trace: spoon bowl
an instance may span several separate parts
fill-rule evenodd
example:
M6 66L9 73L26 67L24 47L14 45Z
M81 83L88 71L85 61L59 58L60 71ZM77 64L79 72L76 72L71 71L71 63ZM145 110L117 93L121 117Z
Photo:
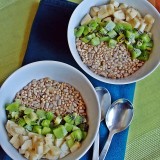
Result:
M126 129L130 124L132 120L133 116L133 106L131 102L129 100L125 99L120 99L112 103L112 104L107 113L106 116L105 121L106 119L106 124L109 130L109 135L105 145L100 155L99 160L104 160L107 153L112 139L115 133L121 132L122 131Z
M133 106L131 102L129 100L125 99L120 99L116 101L115 101L111 106L108 111L106 115L106 124L109 130L111 131L115 131L116 133L122 131L127 128L130 124L133 117Z
M101 109L101 120L102 122L105 118L107 112L111 104L111 96L109 92L106 88L102 87L96 87L95 89L97 94Z

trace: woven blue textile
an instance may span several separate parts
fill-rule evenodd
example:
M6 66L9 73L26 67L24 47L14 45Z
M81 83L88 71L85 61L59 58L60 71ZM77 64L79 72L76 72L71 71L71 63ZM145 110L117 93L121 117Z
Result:
M120 98L126 98L133 102L134 91L135 87L135 83L127 85L114 85L103 83L91 77L82 71L73 58L69 50L67 39L67 28L70 16L77 5L73 3L62 0L42 0L40 3L39 8L35 17L31 31L30 37L27 50L24 58L23 65L33 62L43 60L52 60L64 62L69 64L75 67L84 73L92 83L94 87L98 86L102 86L107 88L110 92L112 97L112 102ZM128 132L128 128L126 130L114 136L108 153L105 160L123 160L125 155L126 144ZM108 135L108 131L106 127L104 122L102 122L100 128L100 151L105 144ZM91 149L86 153L87 154L80 159L82 160L92 160L92 146ZM4 152L0 147L0 160L11 160Z

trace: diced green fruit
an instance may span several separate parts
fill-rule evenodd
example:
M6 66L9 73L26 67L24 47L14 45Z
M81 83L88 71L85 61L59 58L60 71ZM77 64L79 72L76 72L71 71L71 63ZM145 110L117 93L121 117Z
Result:
M54 116L55 115L51 112L47 112L46 114L46 118L51 121L53 120Z
M49 127L50 125L50 120L43 120L41 123L42 126L45 127Z
M121 23L117 23L114 29L117 33L119 33L123 31L124 29L122 24Z
M115 28L116 24L112 21L111 21L107 22L107 23L105 27L106 30L111 31Z
M134 43L135 43L135 34L130 31L127 30L126 33L126 37L128 38L129 42Z
M82 36L83 33L85 28L84 26L81 26L75 29L75 35L78 39L81 35Z
M151 39L148 34L144 33L139 37L143 40L143 41L147 43L151 41Z
M59 139L65 137L67 134L68 133L65 127L66 126L60 125L59 127L53 130L53 132L57 139L58 138Z
M102 28L101 27L100 32L102 35L106 35L107 33L106 29Z
M112 39L110 39L109 42L109 46L110 48L114 48L116 46L117 42L116 40Z
M6 108L7 111L12 112L18 112L19 108L19 103L14 102L10 104L9 104Z
M11 117L15 119L18 119L19 117L19 112L11 112Z
M98 25L99 24L95 21L94 20L90 21L90 23L88 25L92 33L95 29L96 31L96 29Z
M57 116L54 122L55 125L59 125L61 123L62 119L60 116Z
M108 31L108 36L111 38L113 38L117 36L117 33L113 30L109 32Z
M131 24L129 23L122 23L123 29L126 30L132 30L133 28Z
M106 37L100 37L100 41L102 42L105 41L103 42L108 42L110 39L110 37L108 36L104 36Z
M99 23L100 27L105 27L106 25L106 23L105 22L101 22Z
M45 119L46 117L45 113L47 113L43 110L37 109L36 113L39 119Z
M90 32L90 28L87 26L85 26L83 33L84 37L85 36Z
M71 152L73 152L77 150L79 147L80 149L81 144L79 142L75 142L71 148L70 149Z
M33 128L34 127L28 124L24 126L25 129L29 131L32 131Z
M22 105L20 106L19 107L19 111L23 111L27 108L26 107Z
M69 123L70 124L74 124L75 116L73 114L69 114L64 117L65 122Z
M153 49L149 47L146 48L147 51L151 51Z
M76 126L82 123L83 123L83 117L79 115L75 118L75 124Z
M82 131L79 129L74 131L71 133L72 138L76 141L81 141L82 139Z
M43 127L42 132L41 131L42 135L45 135L51 133L51 129L48 127Z
M40 134L42 133L42 129L41 128L43 127L39 126L34 126L33 128L33 132Z
M87 136L87 132L83 131L82 132L82 139L84 140Z
M78 130L79 128L80 127L74 126L73 125L72 131Z
M147 47L146 43L144 43L140 46L137 46L135 47L143 51L147 49Z
M141 50L139 49L134 48L131 53L132 59L135 59L141 55Z
M12 117L9 113L7 116L8 119L11 119Z
M38 118L35 112L31 112L29 115L29 117L31 120L32 121L36 121Z
M93 33L85 37L86 38L89 40L90 40L96 37L95 34L96 33Z
M35 121L31 121L30 124L30 125L34 126L32 125L40 125Z
M82 131L86 131L87 132L89 127L87 123L83 123L79 125L79 127Z
M136 59L143 61L147 61L149 58L150 53L147 51L143 51L142 54Z
M135 35L135 39L139 39L140 35L138 31L137 30L133 30L133 34Z
M138 48L139 47L142 46L143 42L142 40L138 40L137 43Z
M15 99L15 103L18 103L20 105L21 104L21 100L19 99Z
M152 48L153 48L153 41L151 41L147 43L146 42L146 46Z
M102 35L101 34L97 32L95 35L96 35L96 37L100 38Z
M81 41L85 43L88 43L90 40L85 37L84 37L80 39L82 40Z
M69 148L71 148L73 146L74 142L75 141L71 138L72 139L66 140L66 142Z
M128 44L127 47L128 51L132 52L130 51L132 51L134 47L130 44Z
M125 35L121 33L117 39L117 40L119 43L123 43L125 40Z
M100 23L101 23L101 19L97 17L97 18L94 19L95 22Z
M127 23L116 23L116 25L114 29L117 33L124 32L122 31L128 30L132 30L132 28L131 24Z
M26 123L30 125L31 123L31 119L26 115L24 116L23 117Z
M74 120L78 114L75 112L72 114L74 116Z
M73 125L68 123L65 123L65 127L67 131L67 132L71 132L73 128Z
M131 41L130 43L128 40L125 40L125 44L127 45L131 45Z
M18 125L19 125L23 127L26 123L24 119L22 118L21 117L18 121Z
M72 137L73 136L69 135L64 138L67 140L72 139Z
M26 108L24 112L25 115L26 113L26 115L31 113L32 111L33 113L33 109L29 108Z
M97 37L96 37L91 40L91 44L94 46L96 46L100 44L100 39Z

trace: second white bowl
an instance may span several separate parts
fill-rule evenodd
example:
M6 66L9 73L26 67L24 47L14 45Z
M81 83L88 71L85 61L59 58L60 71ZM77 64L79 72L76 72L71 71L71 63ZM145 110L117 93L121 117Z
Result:
M155 70L158 65L160 61L160 53L159 55L160 47L159 43L160 41L160 28L159 30L160 22L160 15L156 9L146 0L126 0L128 1L120 0L116 0L121 3L125 3L131 6L140 11L142 15L144 15L148 13L152 15L155 19L155 22L152 29L153 36L154 46L153 50L149 59L139 70L132 75L126 78L120 79L108 79L98 75L92 72L82 61L80 57L76 48L74 32L74 28L78 26L83 17L87 14L92 6L97 6L109 3L110 0L93 0L95 1L89 0L84 0L75 10L72 15L69 22L68 29L68 42L70 50L75 60L82 69L88 74L98 80L104 82L112 84L127 84L135 82L140 80L144 78L150 74Z

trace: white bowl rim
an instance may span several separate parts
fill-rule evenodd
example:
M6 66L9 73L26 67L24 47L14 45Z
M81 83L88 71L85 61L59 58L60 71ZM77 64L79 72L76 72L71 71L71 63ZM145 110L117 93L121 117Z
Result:
M21 67L15 71L5 80L0 89L0 94L1 92L1 91L7 84L10 79L18 72L29 67L35 66L37 65L46 63L47 64L53 64L53 63L68 67L69 68L76 71L79 74L85 79L90 87L94 93L96 97L96 100L98 104L98 111L99 111L96 115L98 120L98 124L96 128L96 132L94 134L93 132L94 136L94 137L87 147L86 147L85 151L80 154L77 158L78 159L85 155L87 152L91 147L94 142L95 139L97 134L98 134L100 125L100 119L101 115L100 104L98 98L98 97L94 88L92 84L84 74L74 67L66 63L58 61L48 60L40 60L42 61L38 61L27 64ZM6 149L6 147L0 140L0 145L5 152L12 158L16 159L15 155L14 157L13 155L10 151L9 152L7 147Z

